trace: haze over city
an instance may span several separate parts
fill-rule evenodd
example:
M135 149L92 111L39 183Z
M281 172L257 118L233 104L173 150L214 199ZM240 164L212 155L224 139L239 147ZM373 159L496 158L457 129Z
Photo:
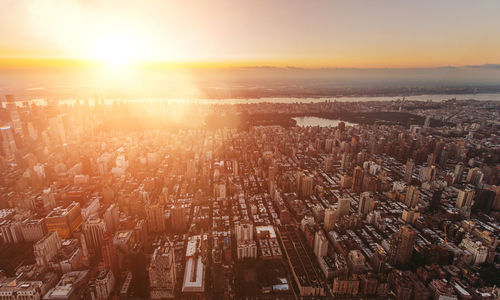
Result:
M274 1L0 0L0 300L295 299L500 300L500 38L500 1L341 1Z

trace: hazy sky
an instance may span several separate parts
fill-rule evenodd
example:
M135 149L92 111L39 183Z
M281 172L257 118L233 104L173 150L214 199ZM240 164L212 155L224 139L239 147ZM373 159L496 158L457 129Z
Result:
M53 58L104 60L140 60L199 63L221 63L229 65L262 65L314 67L420 67L474 65L489 63L500 63L500 1L462 1L458 0L420 1L354 1L323 1L219 0L203 1L61 0L0 0L0 58L5 62L12 59Z

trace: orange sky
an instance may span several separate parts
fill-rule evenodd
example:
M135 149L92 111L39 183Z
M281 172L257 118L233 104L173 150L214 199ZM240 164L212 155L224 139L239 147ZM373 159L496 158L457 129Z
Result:
M200 66L274 66L321 67L394 68L475 65L500 62L500 30L500 1L469 1L453 0L431 1L323 1L265 0L167 1L153 0L149 1L47 0L0 0L0 65L4 67L73 65L91 62L104 62L113 64L150 62L171 66L191 65Z

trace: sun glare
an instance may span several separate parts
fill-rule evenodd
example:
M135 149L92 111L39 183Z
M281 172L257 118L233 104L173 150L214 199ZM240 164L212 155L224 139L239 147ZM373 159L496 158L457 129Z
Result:
M102 39L102 40L98 45L97 53L96 55L100 61L113 65L119 65L128 64L138 60L141 58L141 54L139 50L139 45L129 37L121 35L111 35Z

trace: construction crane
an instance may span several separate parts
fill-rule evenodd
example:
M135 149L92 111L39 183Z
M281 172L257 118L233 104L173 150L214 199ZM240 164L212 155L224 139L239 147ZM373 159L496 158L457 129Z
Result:
M443 225L444 233L444 245L448 244L447 243L447 235L446 224Z

